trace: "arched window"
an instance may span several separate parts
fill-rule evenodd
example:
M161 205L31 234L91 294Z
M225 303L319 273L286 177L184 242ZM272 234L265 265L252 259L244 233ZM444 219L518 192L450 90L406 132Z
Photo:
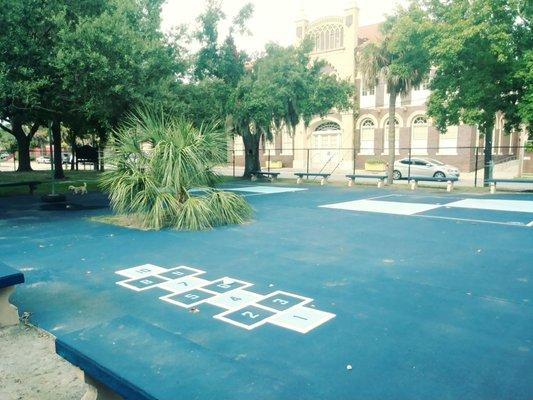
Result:
M388 134L389 120L387 119L385 123L384 133L383 131L384 138L383 143L384 143L383 148L383 154L389 154L389 143ZM399 120L395 117L394 121L395 127L395 154L399 154L399 144L400 140L399 135L400 134L399 129Z
M361 126L361 131L360 135L361 139L360 150L360 154L370 155L374 154L374 137L375 123L369 118L367 118L362 121Z
M427 155L428 129L428 122L426 116L418 116L413 119L411 130L412 131L411 138L411 153L417 155Z
M341 129L339 124L331 121L327 121L319 125L315 130L315 132L330 131L340 131Z
M322 25L312 30L309 34L313 40L315 46L314 51L324 51L338 49L342 48L343 44L343 26L339 24L325 24L327 25Z
M427 118L423 116L417 116L413 121L413 125L418 126L427 126Z

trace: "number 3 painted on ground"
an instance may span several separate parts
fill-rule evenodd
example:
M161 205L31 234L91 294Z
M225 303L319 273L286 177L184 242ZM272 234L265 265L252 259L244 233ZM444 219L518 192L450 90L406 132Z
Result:
M260 314L253 314L253 313L249 311L246 311L241 314L243 316L247 316L253 319L254 319L260 316L258 315Z

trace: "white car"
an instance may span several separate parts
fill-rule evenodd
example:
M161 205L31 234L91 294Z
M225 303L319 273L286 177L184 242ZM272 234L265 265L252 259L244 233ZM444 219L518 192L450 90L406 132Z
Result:
M432 177L439 178L454 177L459 178L460 173L457 167L445 164L435 159L413 158L405 158L400 160L395 161L394 165L393 178L396 180L409 177L407 176L418 177Z
M37 163L43 164L50 164L51 161L49 156L41 156L36 158Z

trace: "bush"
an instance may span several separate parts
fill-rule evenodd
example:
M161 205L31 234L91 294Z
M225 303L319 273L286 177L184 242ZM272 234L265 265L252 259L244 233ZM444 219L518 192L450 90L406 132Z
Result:
M218 177L210 170L214 166L226 161L226 137L224 132L217 129L215 125L205 125L198 129L183 119L139 109L135 114L130 115L124 123L114 134L110 144L110 153L107 160L116 168L103 174L100 184L104 191L109 193L111 206L116 213L128 216L130 221L138 221L139 227L147 229L159 229L167 227L189 230L198 230L220 225L242 223L251 217L251 208L244 199L236 194L210 189L204 195L192 196L189 192L191 188L212 186Z

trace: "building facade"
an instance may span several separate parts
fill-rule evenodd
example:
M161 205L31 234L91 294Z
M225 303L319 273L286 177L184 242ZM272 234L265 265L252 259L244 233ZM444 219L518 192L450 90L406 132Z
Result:
M327 72L336 74L340 78L349 80L354 83L354 90L359 90L360 108L355 121L352 110L339 112L334 110L325 118L315 117L307 127L300 123L292 137L286 132L276 136L272 142L262 142L262 158L281 163L283 167L306 168L328 172L336 170L364 169L367 161L386 160L389 151L388 134L388 115L389 97L386 86L382 81L377 85L366 85L355 66L355 54L366 42L380 40L379 24L359 26L359 9L355 4L345 10L344 15L323 17L311 22L302 16L296 23L296 45L309 36L315 45L311 57L327 61ZM433 158L458 167L462 171L472 171L476 165L476 157L479 169L483 164L482 154L476 155L476 146L482 145L476 127L467 125L450 126L445 134L438 131L426 114L426 103L430 94L426 83L414 88L405 96L398 96L396 103L396 134L395 153L399 158L408 155ZM493 143L495 160L502 160L514 155L516 151L513 147L518 145L518 134L504 135L502 116L496 116ZM234 144L235 163L240 164L244 156L242 140L239 136Z

